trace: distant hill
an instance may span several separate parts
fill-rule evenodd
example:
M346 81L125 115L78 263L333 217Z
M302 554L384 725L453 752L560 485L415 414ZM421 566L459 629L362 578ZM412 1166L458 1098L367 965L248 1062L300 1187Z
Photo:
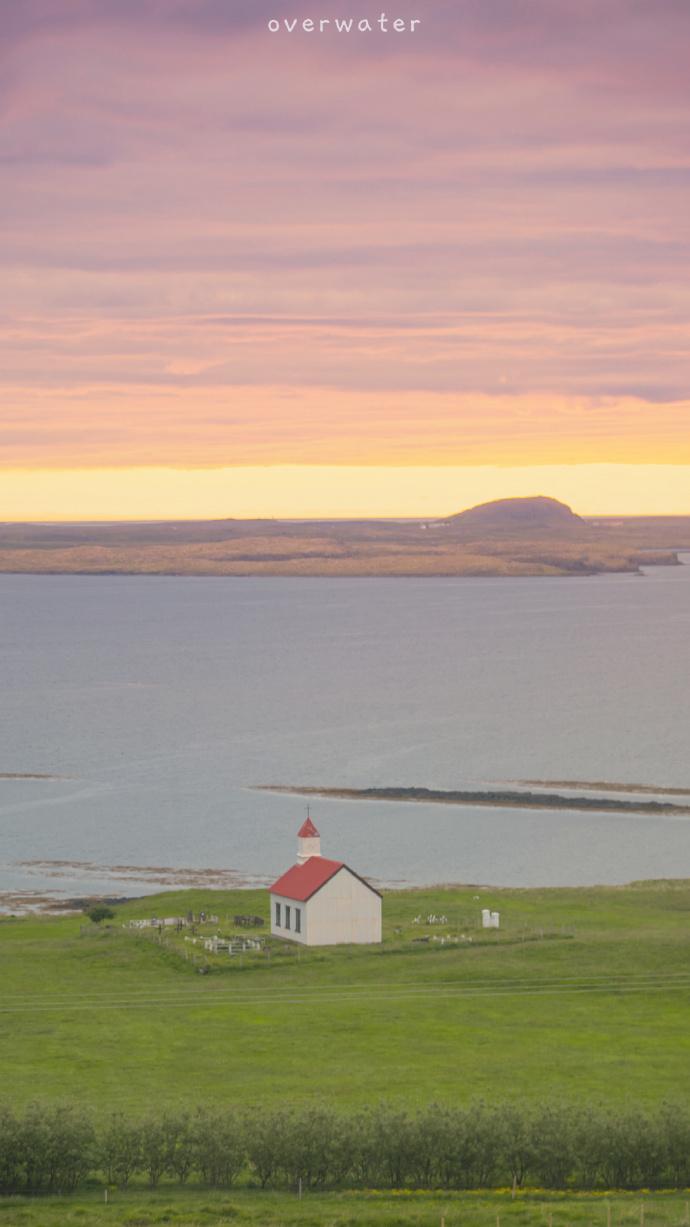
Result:
M690 517L585 521L556 499L539 497L494 501L445 519L318 521L258 520L184 521L96 524L0 524L0 573L77 574L337 576L568 576L637 571L642 567L657 564L678 565L677 549L690 550Z
M449 517L443 522L455 528L481 533L490 532L522 533L532 535L548 532L566 532L581 531L586 528L585 522L565 504L555 499L542 496L503 499L482 504Z

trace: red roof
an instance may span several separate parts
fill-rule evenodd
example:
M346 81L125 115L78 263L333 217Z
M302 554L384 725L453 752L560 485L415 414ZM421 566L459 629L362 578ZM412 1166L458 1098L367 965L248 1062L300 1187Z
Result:
M305 902L314 894L344 866L344 862L334 861L318 856L312 856L301 864L296 864L275 881L269 889L271 893L278 894L296 901Z
M309 816L302 825L298 833L298 838L319 837L319 833Z

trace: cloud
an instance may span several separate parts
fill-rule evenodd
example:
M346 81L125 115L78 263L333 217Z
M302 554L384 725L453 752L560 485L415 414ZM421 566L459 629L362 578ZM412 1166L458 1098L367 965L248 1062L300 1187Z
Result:
M652 447L657 458L673 459L688 428L689 89L686 62L690 8L670 0L491 0L425 0L423 30L415 43L270 36L266 16L342 10L337 0L247 0L26 0L1 11L5 71L0 96L5 243L0 258L0 386L11 432L6 461L91 463L111 450L121 464L160 456L259 455L383 457L443 456L442 436L452 455L558 454L566 447L620 460ZM470 404L492 404L473 421ZM395 10L410 15L417 5L405 0Z

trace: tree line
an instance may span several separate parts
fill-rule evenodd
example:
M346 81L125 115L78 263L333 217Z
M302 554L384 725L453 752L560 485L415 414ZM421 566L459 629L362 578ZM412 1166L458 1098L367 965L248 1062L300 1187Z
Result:
M530 1185L554 1189L641 1188L684 1188L690 1185L690 1111L682 1104L666 1103L654 1110L548 1105L529 1107L477 1103L462 1108L432 1105L415 1112L384 1105L346 1114L324 1107L242 1110L206 1106L137 1118L118 1112L99 1119L75 1104L31 1104L20 1114L8 1106L0 1107L0 1194L71 1192L93 1179L124 1188L135 1178L155 1187L164 1179L225 1188L236 1181L272 1188L377 1188L472 1189Z

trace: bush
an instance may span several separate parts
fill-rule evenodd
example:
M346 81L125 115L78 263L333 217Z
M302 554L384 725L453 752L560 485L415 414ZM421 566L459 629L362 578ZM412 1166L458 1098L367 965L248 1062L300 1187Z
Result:
M105 1175L108 1184L116 1184L122 1188L126 1188L132 1176L142 1169L141 1128L137 1122L130 1121L121 1113L114 1113L108 1119L101 1131L98 1150L100 1165Z
M87 916L94 924L100 924L102 921L114 918L115 914L112 908L104 904L97 904L87 911Z
M529 1111L514 1104L492 1106L479 1102L466 1107L431 1106L414 1114L385 1105L343 1116L323 1105L267 1112L257 1109L243 1118L230 1109L217 1108L152 1115L142 1121L114 1112L96 1128L90 1116L74 1105L29 1105L21 1115L0 1104L0 1194L70 1192L94 1176L125 1187L136 1174L145 1174L154 1188L166 1175L184 1185L193 1175L211 1187L228 1187L242 1174L266 1187L350 1187L485 1188L530 1182L554 1189L611 1187L628 1189L686 1187L690 1176L690 1114L685 1106L665 1102L656 1112L618 1111L547 1104Z

